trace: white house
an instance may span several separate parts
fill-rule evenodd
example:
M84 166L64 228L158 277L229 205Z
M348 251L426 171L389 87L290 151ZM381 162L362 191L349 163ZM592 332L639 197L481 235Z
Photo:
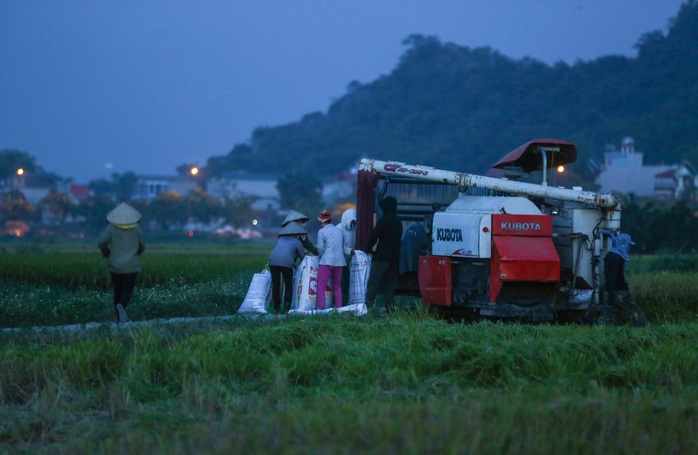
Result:
M133 200L151 200L155 198L163 192L174 191L182 195L186 195L190 191L194 189L198 186L197 182L189 179L177 176L138 176L136 188L132 196Z
M337 200L350 198L355 199L357 182L358 167L338 174L334 179L329 179L323 182L323 186L322 197L324 201L331 203Z
M695 197L695 182L696 170L689 162L684 162L664 172L656 174L654 179L655 185L655 195L669 199L682 200L689 200Z
M210 178L207 183L207 192L212 196L218 198L226 197L232 199L244 196L250 196L256 198L252 206L253 209L263 211L278 211L280 207L279 203L280 197L277 187L279 176L241 172L230 172L219 178ZM339 199L351 198L356 193L356 169L341 173L333 178L323 180L322 198L327 203L332 203Z
M601 173L597 177L596 182L600 187L601 192L627 193L633 193L637 196L644 197L655 196L655 176L677 168L677 165L643 165L643 153L635 151L633 138L627 137L622 140L621 150L614 147L609 147L604 154L604 161Z
M250 196L256 198L251 207L255 210L266 211L275 211L279 209L279 194L276 186L279 178L278 176L240 172L230 172L219 178L212 178L207 181L207 191L212 197L233 199L246 196Z

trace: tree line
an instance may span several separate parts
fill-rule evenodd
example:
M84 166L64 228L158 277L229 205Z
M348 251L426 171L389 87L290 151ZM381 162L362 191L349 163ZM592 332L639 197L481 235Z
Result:
M77 203L66 194L52 191L38 205L30 204L20 190L0 191L0 226L15 226L18 221L29 227L52 230L54 234L82 233L86 236L94 236L104 227L107 213L115 207L115 201L130 200L135 189L136 177L132 172L113 174L111 179L102 179L91 182L92 196L81 203ZM668 205L664 200L642 199L629 195L622 198L622 229L630 234L637 243L634 252L645 254L665 252L689 253L698 250L698 219L695 215L695 206L685 200ZM260 215L251 208L255 198L247 196L218 199L213 197L201 188L197 188L187 194L182 195L171 191L162 193L150 201L138 200L129 202L139 210L147 221L147 229L168 230L174 227L182 227L190 223L206 224L216 222L237 227L248 226L251 219ZM320 205L322 185L316 178L304 179L301 173L294 173L279 179L278 186L281 196L281 207L295 208L305 213L314 213ZM5 150L0 152L0 175L9 176L10 172L2 163L7 161L8 156L21 156L25 161L33 162L33 158ZM51 213L48 223L40 223L45 212ZM32 169L42 180L40 166L36 165ZM281 220L274 219L268 224L277 226ZM337 201L339 208L342 202L350 203L355 201Z
M641 254L670 253L693 253L698 251L698 219L695 215L695 207L691 204L684 201L668 204L664 201L651 199L647 200L639 200L631 196L622 201L622 212L621 225L623 231L629 233L637 244L631 252Z
M41 230L56 235L69 234L70 231L88 236L96 235L105 226L107 213L115 207L115 199L107 196L92 197L78 204L64 193L52 192L42 199L39 204L30 204L19 189L0 193L0 226L17 226L17 222L24 223L25 229L32 228L30 232ZM139 200L128 202L141 212L146 223L146 229L167 231L173 228L181 228L187 224L207 225L211 224L228 225L235 227L248 227L256 214L252 208L253 198L248 196L218 199L212 197L201 188L197 188L184 195L171 191L163 192L150 201Z
M26 152L6 149L0 151L0 228L11 222L10 231L17 232L16 226L22 227L21 231L28 231L30 226L52 231L59 234L68 229L79 230L87 235L94 235L103 227L106 215L118 201L127 201L143 214L149 229L165 231L189 225L229 225L235 228L249 227L253 219L260 217L277 227L278 215L258 212L252 208L257 197L249 195L239 195L235 197L215 197L205 191L206 179L199 179L200 185L186 194L180 194L174 191L166 191L149 200L133 199L138 183L138 177L134 172L114 173L109 179L101 178L89 182L90 196L80 201L57 189L62 182L64 186L70 179L63 179L52 173L47 172L37 163L35 158ZM291 172L281 177L277 183L280 208L292 208L307 213L315 213L323 206L322 195L323 184L315 177ZM16 173L19 168L25 171L21 176L24 181L22 186L50 188L50 192L37 204L29 203L21 189L12 184L12 179L21 177ZM177 168L181 178L186 178L191 166L183 165Z
M92 180L88 185L91 192L89 197L79 201L57 188L61 182L66 184L66 180L44 170L29 153L16 150L0 150L0 227L5 227L5 233L42 230L61 235L70 230L93 236L104 227L107 213L114 208L117 201L128 201L142 213L150 229L165 230L193 223L204 225L213 223L230 225L234 227L249 226L255 214L252 208L255 198L251 196L214 198L200 186L184 194L173 191L162 192L151 200L133 200L138 178L134 172L112 174L111 179ZM22 168L23 187L38 187L49 188L49 193L36 204L29 203L22 189L12 184L12 180L21 177L16 172Z
M210 157L206 172L215 175L235 169L270 172L337 173L354 165L362 157L429 165L446 169L483 174L501 157L521 144L536 138L553 138L566 140L577 145L579 158L574 170L577 180L589 188L595 179L594 170L585 165L604 151L606 144L619 144L623 136L633 136L648 163L677 163L685 159L698 163L698 143L694 140L698 127L698 2L690 0L683 4L665 31L651 31L638 38L637 57L607 56L586 62L545 64L530 58L512 59L488 47L473 48L444 42L433 36L413 35L404 40L406 50L392 72L366 84L350 82L346 93L331 104L326 112L309 113L296 122L274 127L261 127L254 130L248 142L234 145L227 155Z

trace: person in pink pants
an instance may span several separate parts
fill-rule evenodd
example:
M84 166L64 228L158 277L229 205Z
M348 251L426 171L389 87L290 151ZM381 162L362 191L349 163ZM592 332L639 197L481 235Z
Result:
M318 288L318 293L317 308L324 311L326 304L325 290L328 280L332 277L332 289L335 307L341 308L342 304L341 278L343 269L346 265L343 247L343 236L341 230L332 224L332 218L329 211L323 209L318 217L321 227L318 233L318 241L317 246L319 254L319 265L317 282Z

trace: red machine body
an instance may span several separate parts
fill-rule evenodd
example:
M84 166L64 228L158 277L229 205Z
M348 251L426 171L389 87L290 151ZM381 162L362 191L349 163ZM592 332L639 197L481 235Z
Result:
M484 233L491 242L491 255L489 263L488 302L496 303L502 288L508 284L534 283L553 291L560 280L560 260L552 240L552 217L545 215L519 215L493 214L491 218L492 229ZM452 261L450 257L438 256L421 256L419 262L418 279L421 296L426 303L441 306L450 306L454 303L451 297L452 285Z
M556 286L560 278L560 260L552 240L552 217L545 215L492 215L493 220L491 265L490 272L490 302L495 302L503 286L509 282L532 282Z
M614 195L548 186L545 171L552 166L573 161L576 156L575 146L562 140L533 140L517 148L495 164L494 168L506 172L513 166L526 172L543 169L544 177L541 184L435 169L431 167L364 159L360 164L357 195L357 244L360 248L373 226L376 202L389 195L398 199L398 216L404 221L399 279L396 294L420 296L423 301L444 311L459 311L469 317L515 318L533 320L554 320L564 314L583 315L600 300L600 263L609 246L604 244L598 231L620 229L620 206Z

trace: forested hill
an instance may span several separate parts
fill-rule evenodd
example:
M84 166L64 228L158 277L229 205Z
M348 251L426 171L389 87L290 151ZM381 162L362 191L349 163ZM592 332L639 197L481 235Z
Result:
M690 0L684 3L665 31L652 31L638 38L636 58L609 56L570 65L563 62L550 66L529 58L518 60L509 58L490 48L473 48L441 42L435 37L410 35L405 41L406 49L395 69L389 74L367 84L351 83L346 94L331 105L326 113L308 113L299 122L254 130L249 144L236 144L228 155L210 158L207 170L210 176L231 170L286 174L293 172L314 175L339 172L353 166L361 156L429 165L452 170L483 173L502 156L528 140L547 137L566 140L577 144L579 157L575 170L582 179L587 168L584 164L591 156L602 152L607 143L619 144L623 136L634 136L637 149L645 152L645 163L677 162L685 158L698 164L698 0Z

